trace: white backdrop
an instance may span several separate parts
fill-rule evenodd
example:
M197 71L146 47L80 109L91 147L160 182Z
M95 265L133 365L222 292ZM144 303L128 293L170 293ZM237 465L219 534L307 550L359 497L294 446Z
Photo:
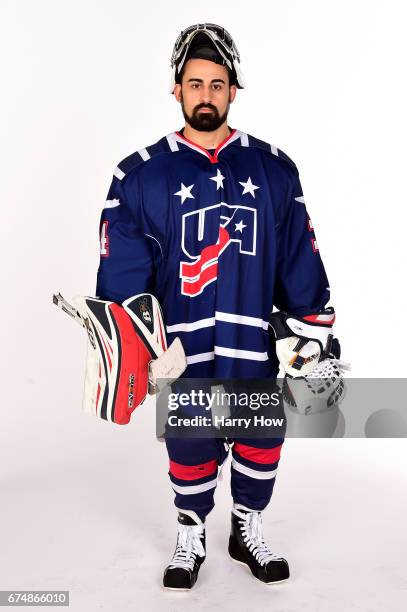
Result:
M51 293L61 290L68 299L74 294L94 294L98 261L98 223L113 169L123 157L184 125L180 108L168 91L170 54L178 31L195 22L210 21L223 25L232 33L240 52L248 89L239 92L231 110L229 124L280 147L298 164L305 197L330 282L344 358L352 362L354 377L405 377L407 331L402 319L407 307L405 272L406 197L404 191L406 126L405 31L406 14L403 1L329 0L264 0L193 3L183 0L144 2L125 0L63 0L3 1L1 13L2 109L1 115L2 341L2 418L0 471L8 503L2 505L8 523L15 517L15 509L38 504L36 518L48 521L48 501L41 501L26 483L48 483L51 488L61 478L71 482L84 471L113 483L124 462L130 472L136 512L143 481L137 480L137 461L154 466L146 481L157 476L157 493L170 507L172 496L167 490L165 449L155 443L152 413L139 418L146 430L136 425L122 429L94 421L80 412L86 336L51 304ZM343 441L339 454L348 449L357 471L362 454L373 477L382 479L395 470L405 487L405 441ZM19 581L18 566L27 550L19 540L13 569L2 588L44 588L46 570L34 585L29 569ZM306 442L290 441L291 472L294 479ZM311 459L321 453L323 441L314 441L306 447ZM291 503L276 496L282 513ZM59 485L58 494L67 496L70 484ZM324 610L336 610L333 595ZM335 450L332 459L342 472ZM68 588L62 579L55 588ZM380 451L380 467L374 460Z

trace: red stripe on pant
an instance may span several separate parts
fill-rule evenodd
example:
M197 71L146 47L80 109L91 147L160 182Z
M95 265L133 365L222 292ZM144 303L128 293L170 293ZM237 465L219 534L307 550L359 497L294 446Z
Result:
M177 463L171 460L170 459L169 465L170 463L169 469L171 474L176 478L186 480L194 480L202 478L217 472L217 463L216 459L204 463L190 466Z
M275 463L279 461L281 452L282 444L276 447L272 448L258 448L250 446L237 442L235 442L233 447L234 451L238 453L242 457L253 462L263 464L271 464Z

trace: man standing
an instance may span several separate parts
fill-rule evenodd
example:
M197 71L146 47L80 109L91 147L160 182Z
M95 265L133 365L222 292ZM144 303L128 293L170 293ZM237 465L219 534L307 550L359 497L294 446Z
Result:
M238 52L229 32L213 24L197 24L182 31L173 50L171 91L181 106L186 125L126 158L116 168L100 224L101 256L97 282L97 297L119 302L137 293L152 292L162 305L169 341L179 335L187 357L186 378L268 378L278 376L278 361L269 341L268 322L273 307L297 317L317 317L329 300L329 287L312 226L306 210L297 168L281 150L240 130L229 127L227 120L229 109L243 83ZM177 589L191 589L205 556L205 518L213 507L218 470L231 448L223 439L166 438L170 463L169 474L179 515L177 544L174 556L164 574L164 587ZM229 555L249 567L254 576L265 583L281 582L289 577L288 562L273 552L263 539L260 515L271 499L283 439L239 440L233 442L231 477L233 504Z

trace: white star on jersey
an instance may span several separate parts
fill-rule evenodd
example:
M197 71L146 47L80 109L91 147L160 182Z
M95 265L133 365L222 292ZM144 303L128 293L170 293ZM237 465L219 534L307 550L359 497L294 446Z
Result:
M251 177L249 176L246 182L239 182L244 188L242 194L243 196L246 192L251 194L254 199L255 197L255 193L254 193L256 189L259 189L259 187L253 184L252 185Z
M219 188L223 188L223 181L225 178L222 174L218 168L217 171L217 175L213 177L210 177L210 180L212 180L216 182L217 186L217 191Z
M182 182L181 185L181 190L173 194L181 197L181 203L182 205L187 198L192 198L193 200L194 196L191 194L191 190L194 186L194 184L191 185L187 187Z
M242 233L243 229L243 228L248 227L242 222L244 221L240 221L237 225L235 222L235 229L236 233L238 231Z

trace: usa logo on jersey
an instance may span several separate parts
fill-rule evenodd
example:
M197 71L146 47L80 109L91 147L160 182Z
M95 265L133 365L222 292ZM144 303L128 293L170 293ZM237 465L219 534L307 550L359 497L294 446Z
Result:
M229 205L222 202L182 215L182 251L188 257L188 261L180 261L181 294L191 297L195 297L201 294L206 286L217 279L219 259L227 248L237 248L241 255L256 256L257 214L257 210L251 207L239 205Z

